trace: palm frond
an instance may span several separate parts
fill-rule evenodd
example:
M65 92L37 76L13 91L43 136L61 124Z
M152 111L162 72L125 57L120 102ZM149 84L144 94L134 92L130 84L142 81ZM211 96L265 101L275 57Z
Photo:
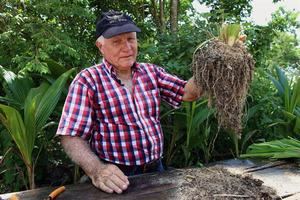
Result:
M239 156L242 158L254 157L269 158L273 159L288 158L300 158L300 141L296 139L289 137L291 138L285 138L280 140L276 140L268 142L253 144L248 147L246 154L243 154Z
M22 156L22 158L26 165L30 165L32 160L31 158L31 154L32 150L29 145L26 128L22 119L21 115L15 108L1 104L0 105L0 120L1 122L5 127L6 128L16 144Z
M23 104L30 89L32 88L33 84L32 80L30 78L26 77L20 77L15 74L11 71L6 70L2 67L0 65L0 71L3 76L5 83L6 83L9 90L9 92L7 92L8 97L8 100L12 100L16 103L13 104L22 105L24 105Z
M70 76L75 70L76 69L72 68L60 76L48 89L42 97L37 108L35 117L36 119L36 128L39 130L44 126L50 115L53 111L60 98L60 96L68 79Z

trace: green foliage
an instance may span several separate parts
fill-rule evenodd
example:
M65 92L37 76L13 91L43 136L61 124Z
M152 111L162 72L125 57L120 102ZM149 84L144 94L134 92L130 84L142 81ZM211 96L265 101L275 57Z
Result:
M279 65L285 68L289 66L290 67L296 68L300 66L300 48L298 47L299 43L299 42L294 34L292 34L284 32L280 32L279 34L278 32L278 37L274 38L273 42L271 44L270 51L266 54L268 54L267 57L270 58L266 60L266 64L269 66Z
M269 126L277 117L279 112L277 106L280 100L274 96L275 91L274 90L271 83L266 75L265 70L261 68L257 68L254 74L254 78L249 89L249 91L245 107L245 114L243 118L243 130L241 140L235 142L235 156L239 155L240 153L244 153L248 145L258 141L263 141L272 139L276 139L281 136L278 134L274 134L275 128Z
M211 156L211 152L213 148L214 142L216 132L211 130L211 122L209 122L215 110L207 108L207 100L204 99L197 102L184 102L182 108L178 109L179 110L174 109L170 110L163 114L162 113L161 119L164 125L163 126L166 137L166 144L167 144L165 156L166 164L169 165L189 166L193 164L197 163L201 161L201 159L194 155L198 155L202 154L206 163L210 160ZM170 120L173 121L172 125L167 125Z
M292 138L284 138L284 139L261 143L255 144L250 145L247 150L246 154L242 154L240 158L252 158L269 158L273 159L294 158L300 158L300 141L296 139Z
M230 22L237 23L243 21L248 17L250 16L252 8L252 7L250 3L252 2L248 0L233 0L235 1L229 0L198 0L201 4L205 4L207 6L211 8L210 14L208 14L209 20L211 22L216 22L220 24L224 22Z
M300 27L300 23L298 19L300 13L299 12L291 11L287 11L282 7L279 8L279 9L275 11L272 15L272 19L268 26L274 27L276 31L277 30L283 32L285 31L293 33Z
M247 107L245 116L244 121L245 126L243 132L241 141L239 141L240 149L239 148L240 153L244 153L248 145L255 142L262 142L280 139L288 135L292 135L294 134L292 130L296 121L294 120L288 122L288 118L284 114L283 107L284 90L281 85L282 97L276 95L276 91L273 84L270 80L270 76L267 74L263 68L257 68L255 74L254 79L251 85L246 107ZM278 79L276 73L273 77L274 81L279 85L281 84ZM281 77L283 83L287 81L286 77Z
M1 65L0 67L0 72L3 76L3 78L5 81L4 86L3 88L6 95L4 98L4 96L0 96L0 102L5 102L8 104L14 105L16 107L21 110L23 108L25 100L29 91L33 86L33 81L28 77L19 77L11 71L9 71L5 70Z
M293 80L289 81L283 70L278 67L276 67L276 76L272 76L271 73L269 76L271 80L275 86L278 92L278 94L282 101L282 105L280 105L280 108L284 116L284 119L274 123L273 125L283 125L287 127L285 134L288 135L300 134L300 128L299 130L300 124L300 89L300 79L298 76L294 83Z
M112 9L122 11L128 13L142 30L142 31L139 35L140 38L145 39L157 36L157 35L166 31L170 33L170 0L165 0L160 2L151 0L127 0L117 1L105 0L99 1L91 0L90 5L95 11L95 15L99 16L101 12L110 10ZM192 0L181 0L180 5L178 9L178 16L179 21L187 21L186 12L190 9L192 9Z
M88 1L62 1L58 0L48 1L44 0L40 1L17 1L9 0L0 2L0 20L5 26L1 26L0 35L0 52L6 52L0 54L0 63L8 69L16 72L21 70L25 71L36 72L44 74L49 72L47 59L51 59L69 68L73 67L84 66L93 59L92 48L93 43L91 43L94 18L92 13L88 8Z
M25 188L21 187L24 185L24 177L23 170L19 170L23 167L26 168L18 156L18 152L14 152L14 145L12 142L11 137L7 137L7 132L4 128L4 126L2 130L2 125L0 124L1 131L0 132L0 145L1 149L3 149L1 157L0 166L0 193L4 193L14 191L18 191Z
M198 20L194 26L190 24L186 24L181 27L178 32L178 35L174 35L166 33L160 35L155 38L150 38L146 40L141 41L139 44L140 51L139 56L139 61L154 63L158 65L163 66L171 73L177 75L182 78L187 79L191 76L191 66L193 53L198 44L199 44L211 37L210 33L205 32L209 29L204 20Z
M49 117L53 111L58 101L66 83L69 77L74 71L74 68L65 73L60 76L51 86L46 82L42 83L39 87L30 89L26 97L24 104L24 113L23 117L18 110L10 106L7 106L3 104L0 104L0 121L8 131L10 135L16 144L18 149L21 154L21 157L25 164L27 168L29 183L31 189L35 188L34 175L34 170L35 162L32 157L32 153L37 135L42 130L46 123ZM16 90L11 92L15 94L19 91L20 84L16 76L11 76L15 78L8 76L7 83L11 86L9 87ZM15 83L14 80L17 80Z
M277 49L286 45L288 41L281 43L276 43L276 48L274 49L274 42L279 40L283 32L289 32L295 34L295 30L300 27L299 21L297 21L297 16L300 14L295 12L289 11L285 11L282 7L272 15L272 19L267 26L262 26L256 25L249 23L244 24L245 33L248 37L247 45L256 62L256 67L270 68L273 67L269 65L273 58L275 52L271 50ZM283 54L277 56L285 57L285 55L293 55L293 52L296 51L298 42L294 42L287 45L291 48L288 52L279 52ZM293 49L293 51L290 50Z
M212 137L211 126L208 122L209 117L214 114L215 110L210 108L204 107L202 105L207 103L207 100L203 100L197 104L196 102L188 103L184 104L187 120L186 118L187 124L186 141L186 145L183 147L186 159L185 164L187 166L190 160L191 152L194 149L201 150L203 151L204 159L205 163L208 163L211 157L211 153L214 141L212 140L216 137Z

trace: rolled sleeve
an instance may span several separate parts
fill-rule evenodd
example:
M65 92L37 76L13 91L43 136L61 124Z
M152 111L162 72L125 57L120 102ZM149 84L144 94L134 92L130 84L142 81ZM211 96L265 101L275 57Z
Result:
M165 101L170 105L176 108L177 108L181 105L183 98L184 92L184 88L187 82L187 81L182 80L176 76L167 73L163 68L159 67L157 67L158 87L159 85L160 90L161 98Z
M56 135L78 136L82 138L87 140L90 138L93 126L93 119L92 121L93 111L89 97L91 92L86 86L82 84L78 81L74 81L71 85L64 105L61 117Z

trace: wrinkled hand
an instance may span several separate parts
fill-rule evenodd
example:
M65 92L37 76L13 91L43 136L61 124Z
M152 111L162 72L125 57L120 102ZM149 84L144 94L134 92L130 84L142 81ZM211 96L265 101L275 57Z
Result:
M92 174L90 177L92 180L93 185L105 192L110 193L111 193L115 192L120 194L121 193L128 188L129 182L127 176L125 176L123 172L116 166L112 164L103 164L97 171L96 169L96 173Z

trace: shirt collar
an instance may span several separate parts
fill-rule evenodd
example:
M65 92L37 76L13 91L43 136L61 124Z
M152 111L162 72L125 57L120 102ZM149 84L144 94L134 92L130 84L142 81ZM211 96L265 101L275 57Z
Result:
M105 67L108 71L111 75L112 74L116 75L116 73L112 64L110 64L104 57L103 59L102 63L103 62ZM136 72L134 71L138 71L142 70L140 68L140 64L136 62L135 62L132 67L132 73Z

